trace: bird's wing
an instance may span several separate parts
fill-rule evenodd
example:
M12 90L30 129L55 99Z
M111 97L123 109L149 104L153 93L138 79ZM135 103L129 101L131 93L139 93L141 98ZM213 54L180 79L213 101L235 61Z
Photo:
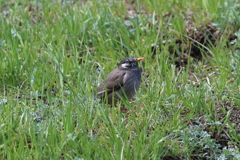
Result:
M112 71L108 76L104 82L99 85L98 90L97 97L101 97L104 96L105 92L107 92L107 94L112 93L110 92L116 91L120 89L122 88L120 87L123 87L124 82L124 78L126 74L126 72L120 71L117 69L116 69Z

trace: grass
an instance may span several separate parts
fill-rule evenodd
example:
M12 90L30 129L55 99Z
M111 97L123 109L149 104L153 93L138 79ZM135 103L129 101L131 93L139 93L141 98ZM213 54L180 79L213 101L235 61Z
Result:
M226 47L227 40L227 34L218 39L215 47L207 46L214 57L206 57L201 61L197 61L190 57L186 67L176 68L174 64L175 57L167 50L175 38L183 39L186 35L185 25L186 11L192 11L194 16L192 20L196 26L210 22L216 23L220 30L234 31L239 30L240 23L238 19L237 2L232 0L227 1L219 0L198 0L193 2L173 0L167 1L138 0L133 4L127 1L88 1L84 2L76 1L29 1L25 0L13 1L3 1L1 3L0 30L0 153L0 159L167 159L204 159L240 159L240 138L239 131L235 128L240 124L231 122L231 114L234 108L239 109L240 100L239 92L240 74L239 53L233 46ZM141 88L134 99L134 104L127 102L121 102L129 109L129 113L122 113L119 106L115 108L109 108L93 99L94 93L97 87L120 60L128 56L144 57L144 61L140 63L143 73ZM223 142L215 136L224 133L227 137L227 147L223 148L219 145ZM152 44L157 44L162 49L157 51L153 57ZM218 108L225 114L222 118L217 114ZM239 45L238 39L234 45L237 49ZM164 45L163 41L171 41Z

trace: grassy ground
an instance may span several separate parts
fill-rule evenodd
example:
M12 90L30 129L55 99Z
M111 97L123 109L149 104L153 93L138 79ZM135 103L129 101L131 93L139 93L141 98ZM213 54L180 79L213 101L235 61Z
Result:
M239 35L239 6L235 0L197 0L192 2L185 0L139 0L135 2L129 1L84 1L65 0L61 1L48 0L36 1L18 0L1 0L0 5L1 11L0 22L0 159L128 159L240 159L240 124L239 115L240 97L239 93L240 75L240 54L239 50L240 44L239 40L227 41L230 33ZM100 104L93 99L94 91L110 71L116 67L118 62L128 56L144 57L144 61L140 63L143 73L141 88L132 102L121 102L129 109L129 113L122 113L119 106L115 108L109 108L104 104ZM177 46L174 40L179 39L187 46L192 42L188 34L186 21L191 22L194 27L202 28L208 23L213 23L222 34L215 39L217 43L204 46L201 50L201 59L184 52L184 45ZM185 65L174 65L183 55L187 56ZM168 48L174 48L174 53Z

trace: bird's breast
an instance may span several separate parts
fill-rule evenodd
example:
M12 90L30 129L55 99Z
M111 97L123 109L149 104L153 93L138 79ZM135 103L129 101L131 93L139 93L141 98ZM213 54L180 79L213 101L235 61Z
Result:
M128 71L124 76L123 81L123 87L125 91L125 93L130 100L134 95L135 95L137 90L138 90L140 86L141 76L141 72L139 68L136 69L132 71Z

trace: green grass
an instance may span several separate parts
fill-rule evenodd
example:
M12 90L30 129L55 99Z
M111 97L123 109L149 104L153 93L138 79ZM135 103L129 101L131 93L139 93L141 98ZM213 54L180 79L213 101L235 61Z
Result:
M206 57L201 61L196 61L191 57L187 66L179 69L174 66L174 57L168 50L171 43L162 44L163 41L170 41L176 38L183 39L187 37L184 20L188 10L193 12L192 22L197 26L210 22L216 23L220 30L231 31L239 30L240 23L238 18L237 1L208 0L199 0L191 2L184 0L139 0L132 4L127 1L114 1L108 0L82 2L78 1L32 1L23 0L15 1L9 1L1 0L0 29L0 159L148 159L161 159L168 157L179 159L189 159L194 158L220 159L225 156L231 159L240 159L240 135L236 128L236 124L230 121L230 116L233 106L239 109L240 103L239 89L240 79L239 51L230 46L226 48L227 34L218 39L216 47L205 46L211 51L214 57ZM140 64L143 74L141 87L134 100L134 104L127 102L121 102L129 109L129 113L122 113L119 106L115 108L110 108L92 98L97 87L112 69L116 67L118 62L128 56L145 57ZM220 144L210 135L225 133L228 138L228 148L219 148ZM157 44L162 49L157 51L153 58L152 53L152 44ZM220 118L216 112L220 108L226 116ZM138 14L130 18L129 10ZM238 39L234 47L239 47ZM227 105L231 106L229 110L225 110ZM132 9L128 9L128 3Z

